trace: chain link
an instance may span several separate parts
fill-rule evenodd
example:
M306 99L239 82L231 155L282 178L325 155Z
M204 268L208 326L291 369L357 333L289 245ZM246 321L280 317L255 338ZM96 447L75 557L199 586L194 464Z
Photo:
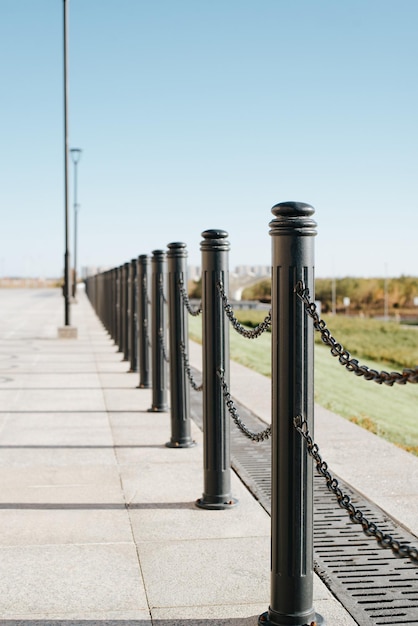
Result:
M167 304L167 300L165 295L164 293L163 282L163 278L161 274L158 279L158 289L161 297L164 304Z
M251 339L258 338L261 334L269 329L271 325L271 309L265 319L253 329L251 330L246 329L238 320L235 316L231 305L228 301L228 299L224 289L222 281L218 281L217 286L222 299L225 312L233 327L238 333L247 338Z
M151 347L151 344L149 336L148 327L148 321L145 319L143 319L142 322L143 331L144 335L144 343L149 347Z
M317 308L315 303L310 301L309 289L305 287L302 281L299 281L293 289L303 302L307 313L313 320L314 328L320 332L322 341L331 348L331 354L338 357L340 364L346 367L348 371L353 372L358 376L362 376L367 380L371 380L379 384L383 383L391 387L395 383L399 384L414 383L418 383L418 366L413 369L408 368L404 368L402 372L393 372L389 373L385 371L379 372L364 365L359 365L358 359L353 359L348 351L332 337L331 333L326 327L325 321L320 318L317 312Z
M221 368L216 371L221 383L223 396L230 415L237 427L251 440L257 442L261 442L269 439L271 435L271 425L264 430L257 433L253 432L243 423L238 414L237 408L235 406L233 401L227 384L224 377L224 372Z
M187 293L184 287L184 284L182 279L180 279L178 285L179 283L179 290L183 300L184 304L186 307L190 315L194 316L198 316L202 313L202 309L201 305L196 309L195 309L191 306L189 298Z
M142 281L142 299L146 306L151 304L150 300L148 296L147 277L148 276L144 275ZM151 349L151 343L149 338L148 327L148 319L143 319L142 322L144 335L145 343Z
M158 333L160 345L164 360L168 363L169 363L169 358L167 354L164 339L164 335L163 330L164 329L160 328Z
M185 345L183 342L180 342L180 351L182 356L184 368L186 374L191 385L194 390L200 392L203 388L203 383L199 385L196 383L191 372L191 369L186 352Z
M148 276L144 275L142 281L142 294L143 300L146 304L151 305L151 302L148 294L147 277Z
M385 534L374 522L370 522L364 515L361 510L355 507L348 495L343 493L336 478L332 476L325 461L323 461L319 451L318 445L314 442L309 432L308 423L302 416L298 415L294 420L294 426L304 439L306 443L308 452L315 462L317 471L326 479L328 489L335 495L340 506L348 511L350 518L353 522L361 525L365 534L369 536L373 536L383 548L391 548L394 553L402 557L408 556L412 561L418 561L418 548L405 543L401 543L388 534Z

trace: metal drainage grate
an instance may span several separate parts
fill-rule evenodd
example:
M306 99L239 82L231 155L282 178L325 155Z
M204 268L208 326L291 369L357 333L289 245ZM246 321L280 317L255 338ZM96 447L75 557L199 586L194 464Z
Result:
M329 491L323 478L314 471L314 551L315 571L350 614L362 626L401 625L418 624L418 566L408 559L396 557L390 549L381 548L373 538L365 535L359 525L352 522L345 510L340 508L333 494ZM231 423L231 457L232 467L267 512L271 510L271 442L252 443ZM368 519L403 543L417 544L418 539L396 523L381 509L369 501L337 477L341 489L349 495L354 505L362 510ZM265 429L265 423L247 409L236 403L241 418L251 430L257 431ZM202 394L191 392L191 412L193 420L202 428Z

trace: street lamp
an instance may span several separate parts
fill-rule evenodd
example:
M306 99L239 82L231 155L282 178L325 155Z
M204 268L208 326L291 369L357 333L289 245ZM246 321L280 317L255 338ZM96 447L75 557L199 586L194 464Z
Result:
M70 151L72 161L74 165L74 264L73 287L73 298L77 297L76 296L77 286L77 219L79 206L77 202L77 165L81 157L82 150L78 148L72 148Z
M63 292L65 304L65 327L58 327L58 336L61 338L77 338L77 327L71 326L70 313L70 272L69 233L68 204L68 148L69 144L68 137L68 8L69 0L63 0L63 67L64 89L64 195L65 217L65 243L64 266L64 287Z
M63 35L64 85L64 191L65 213L65 249L64 262L65 266L64 273L64 287L65 309L65 326L70 326L70 278L69 239L68 206L68 4L66 0L63 0L63 22L64 30Z

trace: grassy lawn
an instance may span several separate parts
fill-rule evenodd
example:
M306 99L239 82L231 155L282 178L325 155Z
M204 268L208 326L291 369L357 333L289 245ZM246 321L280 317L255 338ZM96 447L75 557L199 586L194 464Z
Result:
M390 387L374 383L347 371L330 352L329 348L320 343L315 343L315 402L344 417L353 421L413 453L418 455L418 385L409 384ZM333 335L360 363L377 370L400 370L404 367L414 367L418 362L418 333L416 328L403 328L396 324L376 322L372 320L349 319L342 316L325 319ZM230 328L231 358L267 376L271 376L271 333L265 333L255 340L247 340ZM196 340L201 341L201 318L189 318L190 337ZM319 333L315 333L316 339L320 339ZM242 312L236 312L237 318ZM261 318L266 315L263 311Z

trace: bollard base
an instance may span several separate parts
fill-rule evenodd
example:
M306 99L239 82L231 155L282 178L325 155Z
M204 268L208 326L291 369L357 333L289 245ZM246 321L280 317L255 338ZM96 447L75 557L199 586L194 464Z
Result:
M140 389L147 389L151 388L151 384L140 384L135 388Z
M194 440L190 439L191 440L181 441L173 441L171 440L165 444L166 447L173 448L187 448L194 447L198 444Z
M148 409L148 412L167 412L168 410L168 405L164 405L162 406L153 406Z
M136 368L130 368L128 371L128 373L138 373L139 370Z
M206 500L203 497L196 500L195 503L199 508L210 510L224 510L234 508L238 504L238 500L234 498L230 498L230 500L223 502L210 502Z
M58 338L61 339L77 339L78 335L78 332L77 327L71 326L66 326L62 327L58 327Z
M260 615L258 621L258 626L289 626L290 623L293 626L325 626L326 624L324 618L320 614L316 613L315 616L315 620L308 623L303 623L294 621L278 622L271 622L269 615L269 611L267 611Z

